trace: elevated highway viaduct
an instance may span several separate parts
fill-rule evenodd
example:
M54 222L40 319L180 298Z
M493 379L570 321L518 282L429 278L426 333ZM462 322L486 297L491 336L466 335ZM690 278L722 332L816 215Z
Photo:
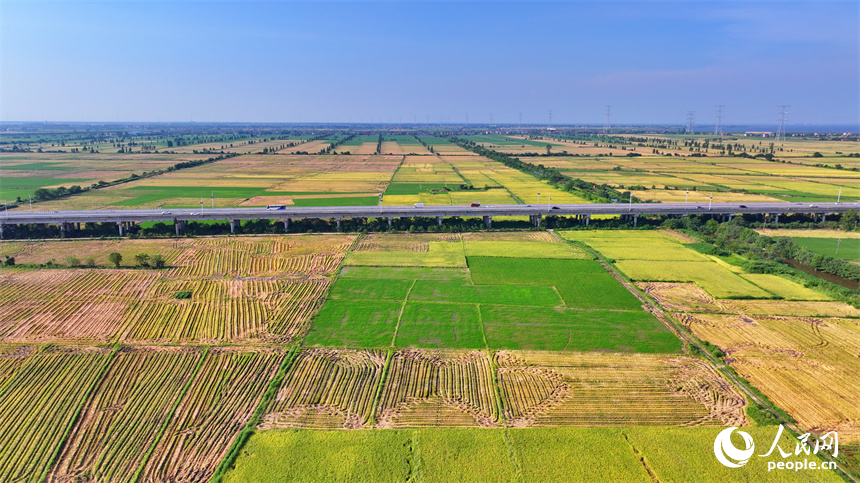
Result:
M373 206L305 207L286 206L282 208L251 207L200 209L144 209L53 211L6 211L0 214L0 238L5 227L21 224L57 224L64 235L72 224L91 223L116 223L121 236L132 223L147 222L174 222L177 236L189 221L226 220L230 222L232 232L241 220L265 219L282 221L287 230L292 219L336 219L339 228L342 219L359 218L387 218L390 226L394 218L413 217L435 217L440 225L445 217L482 217L487 226L491 225L493 217L506 216L528 216L535 226L539 226L543 216L561 216L574 217L586 225L594 215L621 215L636 223L640 215L672 215L677 216L704 214L728 220L734 215L751 214L769 215L778 224L780 214L808 214L825 219L827 214L842 213L850 209L860 210L860 202L823 203L639 203L526 205L485 205Z

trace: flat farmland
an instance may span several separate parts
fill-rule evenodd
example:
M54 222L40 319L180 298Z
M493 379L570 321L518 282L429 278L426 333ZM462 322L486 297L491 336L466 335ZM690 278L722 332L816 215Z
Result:
M205 354L195 350L170 350L148 351L144 349L135 349L118 353L106 372L98 390L82 411L83 417L77 421L71 437L60 456L53 477L58 480L78 478L87 475L102 481L127 481L144 462L146 450L156 441L159 429L166 421L175 402L180 396L183 387L194 374L195 368Z
M217 238L176 241L152 241L126 240L119 242L86 241L46 242L18 245L13 254L23 263L42 263L45 257L66 253L80 255L90 253L101 268L60 268L48 270L13 269L0 271L4 289L4 304L0 312L0 336L5 341L27 341L38 342L86 340L104 343L114 341L194 342L288 340L298 335L321 304L330 281L352 240L352 236L301 236L233 239ZM161 270L129 267L136 253L163 254L169 268ZM106 255L113 251L124 254L126 269L106 268ZM175 299L179 292L188 292L188 299Z
M831 300L828 296L806 288L792 281L778 277L762 277L751 274L744 274L742 269L711 256L705 256L687 247L679 240L667 234L656 232L570 232L559 232L563 238L580 241L594 248L614 260L617 268L636 282L694 282L711 296L720 299L755 299L784 298L792 300Z
M652 482L656 478L668 482L704 481L745 482L749 481L798 483L809 481L809 473L791 471L767 472L767 463L781 461L779 457L757 458L741 468L727 468L714 462L713 443L718 428L633 427L617 428L570 428L481 429L441 428L401 429L382 431L325 431L287 430L265 431L252 436L245 453L225 477L226 482L356 481L361 482L407 481L409 477L441 482L476 482L555 481L586 482L599 481ZM743 428L757 441L772 441L777 427ZM816 481L837 483L843 481L836 473L819 471L814 473ZM795 441L784 433L778 444L789 449ZM811 456L810 461L821 462L817 457ZM686 455L681 462L678 454Z
M674 425L686 426L709 425L747 425L744 411L745 399L741 393L728 385L723 377L704 361L688 356L675 356L594 352L557 354L544 352L500 351L495 355L506 424L516 427L535 425L551 426Z
M78 209L156 208L199 207L202 198L205 208L213 204L220 207L235 206L264 206L268 204L294 204L302 206L318 206L348 204L376 204L378 195L388 183L401 158L388 156L295 156L274 154L270 155L247 155L221 160L213 163L84 193L72 198L50 201L39 204L40 209L69 209L72 204Z
M624 153L591 158L582 157L594 154L569 152L580 156L559 156L541 157L541 162L573 177L597 184L605 184L620 189L632 189L638 198L666 202L696 202L709 201L711 192L717 202L770 201L835 201L839 188L843 188L842 199L854 199L860 195L854 187L859 173L836 168L832 165L823 167L800 163L788 164L768 162L762 159L743 159L710 154L706 157L688 157L689 152L669 157L646 152L640 147L641 157L627 157Z
M470 151L466 150L452 143L445 138L434 136L418 136L421 142L426 145L428 149L432 148L433 153L444 155L449 155L468 156L475 155Z
M87 187L100 181L109 182L150 171L167 169L178 163L205 159L210 156L191 154L147 153L120 154L110 153L0 153L0 198L10 202L19 197L25 201L39 188L54 188L62 186L69 188L75 185Z
M605 470L632 481L663 471L669 481L684 470L672 466L661 450L634 438L686 437L698 444L727 426L741 426L758 436L774 429L751 426L744 397L705 360L685 354L680 340L583 248L547 232L414 233L351 235L300 235L159 240L13 242L0 245L22 265L93 256L97 268L2 268L0 275L8 302L0 310L0 385L0 408L33 392L18 379L56 348L74 347L72 354L96 354L101 365L92 377L74 389L55 384L59 374L33 382L63 390L79 415L49 442L57 457L47 460L33 444L18 450L15 457L42 461L39 471L52 481L85 478L108 480L208 480L250 420L255 433L241 451L225 480L341 479L347 471L372 481L403 466L435 481L479 481L554 477L587 482L595 470L566 464L548 465L549 457L569 451L573 440L591 442L634 462ZM702 255L668 232L558 232L602 251L616 263L713 265L767 293L760 299L717 298L693 282L640 281L640 286L697 335L730 353L726 361L807 428L836 427L853 444L850 365L858 329L854 311L786 279L748 274L720 259ZM814 379L838 386L844 404L813 408ZM806 334L809 315L753 315L753 311L779 312L755 303L784 304L783 309L833 314ZM135 253L163 254L168 266L162 270L132 267ZM752 320L771 332L734 331L718 324L745 307L729 325ZM315 442L264 467L257 463L267 452ZM804 386L805 396L770 396L795 382ZM798 358L803 353L806 375L780 369ZM110 268L105 253L123 253L123 268ZM382 444L386 457L377 461L363 452ZM452 460L484 463L445 471ZM691 464L713 466L709 450ZM115 353L88 345L120 343ZM753 466L742 476L767 481ZM11 465L11 478L31 471ZM775 334L797 325L781 340ZM815 329L830 343L821 347ZM173 298L179 292L191 292L188 299ZM643 446L655 454L653 464Z
M46 347L30 357L7 381L0 395L0 422L6 442L0 449L0 479L7 481L23 480L34 481L42 478L49 468L54 453L63 441L93 386L111 357L111 350L105 349L70 347ZM15 354L14 359L28 356Z
M856 355L860 338L860 324L858 320L835 317L800 317L753 315L740 312L736 314L687 314L678 316L694 335L719 347L728 355L726 359L731 366L795 419L806 430L821 428L838 431L841 439L847 442L857 442L860 436L853 422L858 418L856 396L860 391L856 375Z
M349 255L327 302L314 320L304 342L310 346L330 346L350 348L505 349L568 350L604 350L646 352L677 352L681 342L651 315L643 312L639 300L579 248L553 239L538 242L532 234L522 234L518 243L511 234L502 234L496 242L491 234L467 236L426 234L422 235L372 235L363 239Z
M395 174L383 197L383 205L407 205L415 203L436 204L469 204L476 201L485 204L511 204L536 202L538 193L542 193L541 202L553 200L557 203L585 203L587 200L552 186L530 174L523 173L481 156L455 156L442 154L437 157L417 156L407 156Z

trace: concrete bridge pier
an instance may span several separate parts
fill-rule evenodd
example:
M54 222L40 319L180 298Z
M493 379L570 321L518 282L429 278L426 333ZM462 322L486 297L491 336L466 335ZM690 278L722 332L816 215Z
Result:
M483 220L486 227L490 228L492 223L492 216L483 216Z
M283 220L285 233L286 233L289 231L289 227L290 219L288 218L286 218Z
M635 228L638 224L638 220L639 216L638 214L636 215L632 215L633 222Z
M59 222L60 233L61 231L61 237L65 238L68 234L69 229L68 225L69 224L65 222L61 222L60 224Z
M388 225L389 230L392 229L393 225L393 217L387 217Z
M117 225L120 238L121 237L124 235L124 222L117 222Z
M777 224L779 223L779 213L776 213L774 216L774 223Z
M337 230L340 231L342 227L341 217L336 219Z
M438 226L442 226L443 222L443 217L441 216L437 216L436 218L437 224Z
M174 219L174 221L175 233L177 237L181 235L180 234L182 229L182 222L178 220Z
M585 214L585 224L588 228L591 217L591 214L587 214L586 216Z
M240 226L240 220L237 220L233 219L235 220L230 220L229 225L230 223L230 230L231 234L234 234L235 232L235 228L238 226Z
M826 221L826 213L822 213L821 217L821 221L823 222Z
M530 215L530 221L533 226L538 227L541 225L542 220L542 216L539 214L535 215Z
M4 225L2 224L0 224L0 239L3 239L4 235Z

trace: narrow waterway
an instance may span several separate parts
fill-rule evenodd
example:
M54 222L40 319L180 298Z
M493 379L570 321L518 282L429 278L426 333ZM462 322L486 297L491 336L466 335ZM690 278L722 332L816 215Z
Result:
M787 263L794 268L802 271L806 273L852 290L860 290L860 282L855 281L832 274L817 270L807 265L792 259L782 259Z

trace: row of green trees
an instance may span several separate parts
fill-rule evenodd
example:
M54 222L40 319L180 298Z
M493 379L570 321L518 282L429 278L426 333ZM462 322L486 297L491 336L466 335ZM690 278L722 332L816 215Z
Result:
M531 175L538 175L547 180L551 185L569 192L574 192L591 201L606 202L612 200L642 202L639 198L632 197L629 191L621 192L605 184L599 185L565 175L553 167L547 167L542 164L533 164L481 146L474 142L452 136L448 139L459 146L472 151L480 155L501 163L509 167Z
M832 274L849 280L860 281L860 266L847 261L815 253L801 246L790 237L771 237L759 234L749 226L753 225L760 226L758 223L752 224L743 217L737 217L728 222L720 223L712 219L703 223L692 217L682 219L669 219L663 225L672 229L688 229L698 232L717 247L726 251L742 254L756 261L747 268L753 272L766 273L780 273L789 269L779 262L786 259L795 260L816 270ZM829 223L832 228L840 228L847 231L855 230L860 216L856 210L848 210L835 222Z

